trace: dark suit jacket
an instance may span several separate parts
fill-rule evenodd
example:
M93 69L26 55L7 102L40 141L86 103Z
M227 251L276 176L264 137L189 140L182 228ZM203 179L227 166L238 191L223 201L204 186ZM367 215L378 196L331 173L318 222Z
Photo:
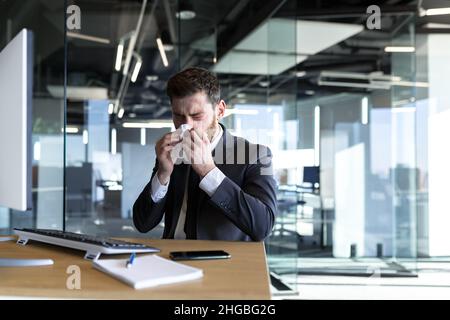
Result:
M217 167L223 172L226 177L211 197L200 189L195 222L187 234L187 238L208 240L261 241L271 233L274 223L277 210L276 193L276 183L272 174L272 155L270 150L267 146L253 144L242 138L231 135L222 124L223 134L212 154ZM160 223L165 213L165 225L163 238L173 238L183 199L186 178L187 164L176 164L170 178L168 190L165 197L157 203L151 199L151 180L158 170L158 163L156 162L150 181L135 202L133 208L133 220L137 230L143 233L148 232Z

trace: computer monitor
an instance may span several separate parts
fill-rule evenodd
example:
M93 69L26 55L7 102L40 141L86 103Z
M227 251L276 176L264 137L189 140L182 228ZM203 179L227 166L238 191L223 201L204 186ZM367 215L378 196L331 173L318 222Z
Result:
M23 29L0 51L0 180L0 206L23 211L31 209L32 204L31 189L31 133L33 58L33 36L30 30Z
M319 188L320 182L320 167L318 166L310 166L312 167L305 166L303 172L303 182L310 183L315 189Z

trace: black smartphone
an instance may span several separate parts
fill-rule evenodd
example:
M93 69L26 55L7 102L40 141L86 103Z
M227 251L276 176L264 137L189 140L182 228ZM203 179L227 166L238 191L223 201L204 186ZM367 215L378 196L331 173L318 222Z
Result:
M231 257L232 256L228 253L224 251L220 250L216 250L210 251L212 250L208 251L182 251L170 252L170 258L174 260L202 260L223 259L227 259Z

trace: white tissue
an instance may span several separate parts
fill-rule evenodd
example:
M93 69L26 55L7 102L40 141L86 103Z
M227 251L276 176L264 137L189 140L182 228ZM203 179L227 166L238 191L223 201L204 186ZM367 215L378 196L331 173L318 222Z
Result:
M182 149L182 145L181 141L179 143L175 145L171 152L171 158L174 164L175 163L181 163L181 161L183 161L188 164L190 160L187 157ZM176 131L179 135L181 140L188 134L188 130L192 129L192 126L188 124L182 124Z

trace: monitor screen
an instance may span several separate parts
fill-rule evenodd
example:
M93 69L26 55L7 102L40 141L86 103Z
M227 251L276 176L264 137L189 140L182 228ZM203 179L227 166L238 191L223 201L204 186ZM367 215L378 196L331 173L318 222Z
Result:
M316 166L311 166L313 167L304 167L303 174L303 182L311 183L315 187L319 185L320 181L320 167Z
M24 28L0 52L0 169L0 206L23 211L31 209L31 120L33 61L32 46L32 33Z

